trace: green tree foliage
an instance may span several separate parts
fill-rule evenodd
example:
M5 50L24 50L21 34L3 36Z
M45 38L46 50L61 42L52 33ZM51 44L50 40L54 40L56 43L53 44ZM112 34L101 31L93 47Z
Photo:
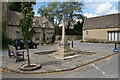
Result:
M43 17L43 16L48 17L49 13L48 15L48 9L49 8L45 7L45 5L44 5L40 7L38 11L39 14Z
M61 16L64 12L65 18L66 21L65 21L68 25L67 24L68 29L72 22L73 23L74 23L73 18L77 17L78 18L82 17L81 16L82 9L83 3L79 2L64 2L60 3L59 7L61 8L58 8L58 11L60 15L58 16Z
M55 10L57 9L55 9L58 4L59 3L54 2L52 3L48 3L48 6L47 7L44 5L39 8L38 12L41 16L45 16L53 25L54 23L54 18L55 18L57 14Z
M7 5L7 9L13 11L21 12L21 3L23 2L8 2Z
M82 9L83 3L81 2L51 2L53 3L49 3L47 7L43 6L40 7L38 11L39 14L41 15L46 14L48 19L53 21L53 23L55 23L59 22L60 23L62 19L62 15L64 12L65 18L66 21L65 21L68 25L67 24L68 29L71 24L71 23L75 22L73 20L73 18L78 17L76 18L81 18L82 17L81 12L82 14Z
M34 5L37 3L33 2L23 2L25 3L21 3L22 16L23 16L20 20L20 25L21 29L22 37L26 44L27 53L28 57L28 65L30 65L29 49L28 44L29 31L32 27L33 20L31 19L34 17L33 6Z
M77 32L82 32L83 22L78 21L74 26L74 30Z

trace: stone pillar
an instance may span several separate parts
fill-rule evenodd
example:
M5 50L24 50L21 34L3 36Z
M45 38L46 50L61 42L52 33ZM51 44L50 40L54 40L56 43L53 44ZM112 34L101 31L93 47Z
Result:
M62 15L63 19L62 17L62 39L59 45L58 50L60 53L61 54L65 55L63 54L69 51L67 50L70 50L70 46L65 38L65 25L64 12Z
M61 43L65 44L65 24L64 13L61 15L63 16L62 21L62 39Z
M52 54L49 55L52 57L54 57L58 59L66 59L70 56L73 56L75 54L72 50L71 52L70 45L65 38L65 22L64 15L63 13L62 24L62 39L60 43L59 42L58 50Z

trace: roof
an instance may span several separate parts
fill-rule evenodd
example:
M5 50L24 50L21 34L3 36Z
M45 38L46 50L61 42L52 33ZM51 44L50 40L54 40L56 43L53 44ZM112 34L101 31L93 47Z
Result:
M8 13L7 18L7 24L10 25L19 25L19 21L22 16L22 14L18 12L12 11L8 11L7 15Z
M49 27L50 28L55 28L53 26L48 19L44 17L34 16L33 21L38 20L39 21L39 25L43 28L45 28L45 26L43 26L43 22L44 24L47 20Z
M7 24L10 25L14 25L19 26L19 21L22 16L22 14L18 12L12 11L8 11L7 20ZM49 28L54 28L52 24L50 23L48 19L44 17L34 16L33 21L33 22L37 20L39 21L39 23L40 27L45 28L42 24L46 21L48 22Z
M92 18L86 18L84 21L83 29L85 30L92 29L98 29L111 28L118 28L119 27L120 29L120 23L118 19L120 19L120 13L116 14L113 14L101 16Z

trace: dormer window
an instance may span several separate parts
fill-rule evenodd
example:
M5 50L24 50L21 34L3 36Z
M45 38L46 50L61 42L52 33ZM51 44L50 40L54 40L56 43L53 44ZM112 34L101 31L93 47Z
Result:
M38 23L35 23L35 27L38 27Z
M45 24L45 28L49 28L48 22L46 20Z
M38 23L40 22L37 20L35 22L35 27L38 27L40 25Z

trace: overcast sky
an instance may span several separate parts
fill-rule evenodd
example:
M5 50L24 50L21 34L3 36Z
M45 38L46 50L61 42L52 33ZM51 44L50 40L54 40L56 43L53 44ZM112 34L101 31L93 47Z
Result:
M99 16L105 15L118 13L118 2L113 2L107 1L105 2L84 2L83 13L83 15L87 17L87 18ZM39 16L41 15L37 14L37 12L41 5L47 5L47 3L41 2L37 2L35 6L34 5L35 16Z

